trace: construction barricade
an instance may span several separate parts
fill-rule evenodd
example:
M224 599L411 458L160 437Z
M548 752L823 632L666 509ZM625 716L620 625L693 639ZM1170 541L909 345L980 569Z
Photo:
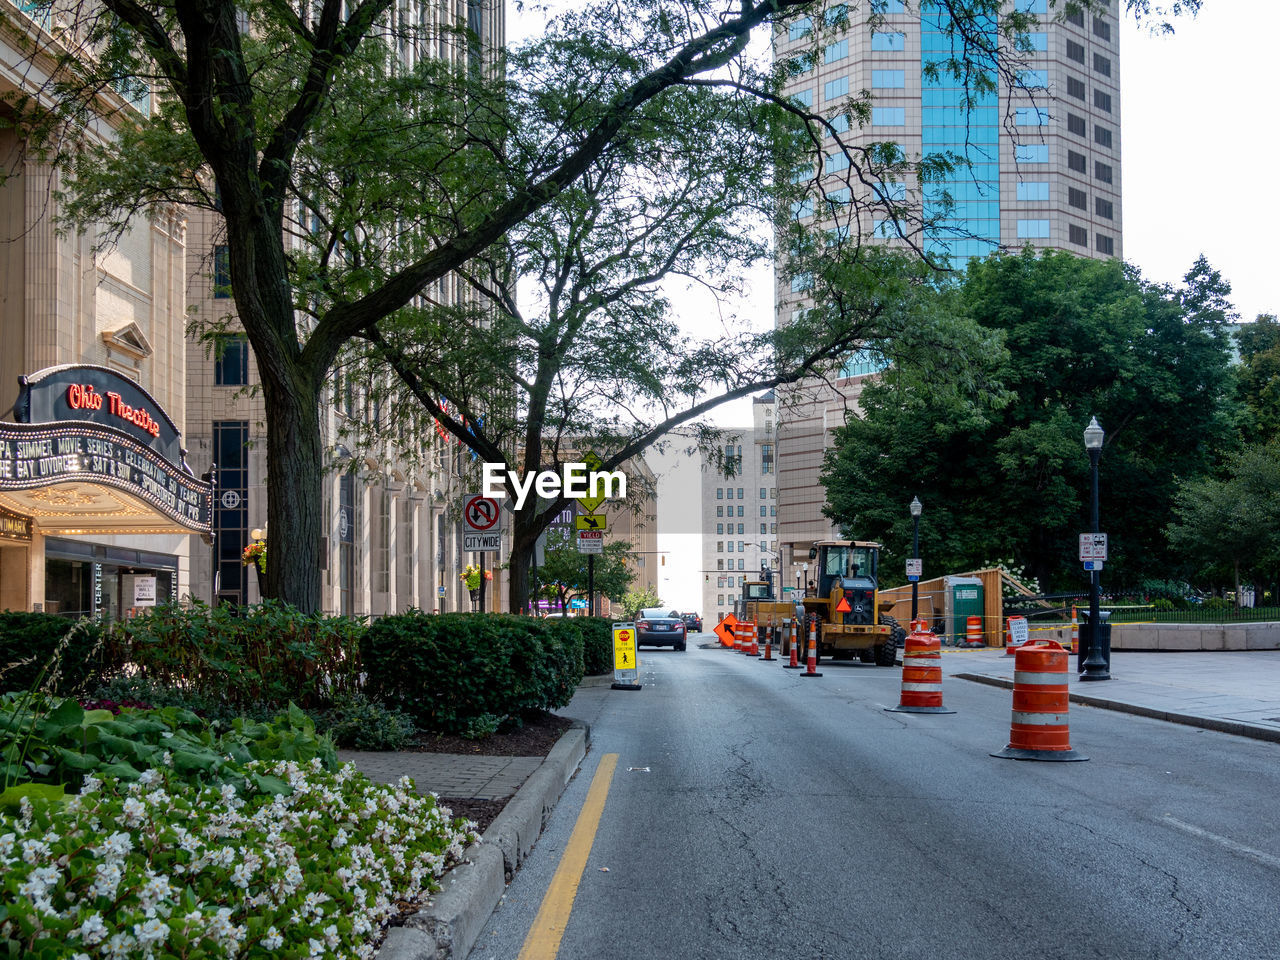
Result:
M941 644L939 638L930 631L926 621L917 620L911 622L911 631L906 638L903 653L903 667L900 703L897 707L885 708L889 712L940 714L951 714L956 712L944 707L942 689Z
M806 668L805 672L800 677L820 677L824 675L816 669L818 657L817 640L817 621L815 619L810 621L808 637Z
M1072 750L1069 741L1068 651L1056 641L1041 640L1023 645L1015 653L1013 700L1009 743L1004 750L990 754L995 757L1024 760L1063 761L1081 761L1089 759Z
M968 616L966 622L966 635L965 648L976 648L985 647L985 641L983 640L982 621L980 617L976 616Z

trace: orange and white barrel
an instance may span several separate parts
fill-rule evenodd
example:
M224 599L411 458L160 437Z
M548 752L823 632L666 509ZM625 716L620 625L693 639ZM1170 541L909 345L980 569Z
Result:
M927 623L921 619L911 622L911 630L905 641L903 653L903 667L900 702L896 708L884 708L890 712L949 714L956 712L943 707L941 645L938 637L928 630Z
M1042 640L1022 645L1015 654L1013 700L1009 743L1004 750L990 754L995 757L1027 760L1072 761L1089 759L1072 750L1069 739L1068 651L1055 641Z

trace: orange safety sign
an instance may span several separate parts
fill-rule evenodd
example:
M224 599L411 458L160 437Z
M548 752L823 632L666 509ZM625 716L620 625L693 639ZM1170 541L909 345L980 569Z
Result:
M846 613L851 612L851 607L848 601L847 597L842 597L836 609L837 613Z

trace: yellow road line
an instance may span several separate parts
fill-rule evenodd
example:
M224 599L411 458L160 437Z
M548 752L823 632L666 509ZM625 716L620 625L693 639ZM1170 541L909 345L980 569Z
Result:
M562 857L519 955L519 960L554 960L558 951L604 808L612 777L618 761L618 754L610 753L602 756L576 823Z

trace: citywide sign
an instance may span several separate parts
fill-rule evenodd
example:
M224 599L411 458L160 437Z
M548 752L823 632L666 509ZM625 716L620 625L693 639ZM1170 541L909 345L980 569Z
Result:
M167 415L141 386L111 370L87 365L54 367L20 379L21 393L14 407L17 423L0 422L0 493L11 493L10 501L23 501L19 493L75 483L56 497L44 495L40 502L55 506L65 523L81 517L108 534L113 523L110 513L95 505L95 495L83 491L81 485L105 487L123 492L151 510L150 521L209 535L212 517L212 485L193 476L184 461L180 435ZM128 523L142 523L134 516Z

